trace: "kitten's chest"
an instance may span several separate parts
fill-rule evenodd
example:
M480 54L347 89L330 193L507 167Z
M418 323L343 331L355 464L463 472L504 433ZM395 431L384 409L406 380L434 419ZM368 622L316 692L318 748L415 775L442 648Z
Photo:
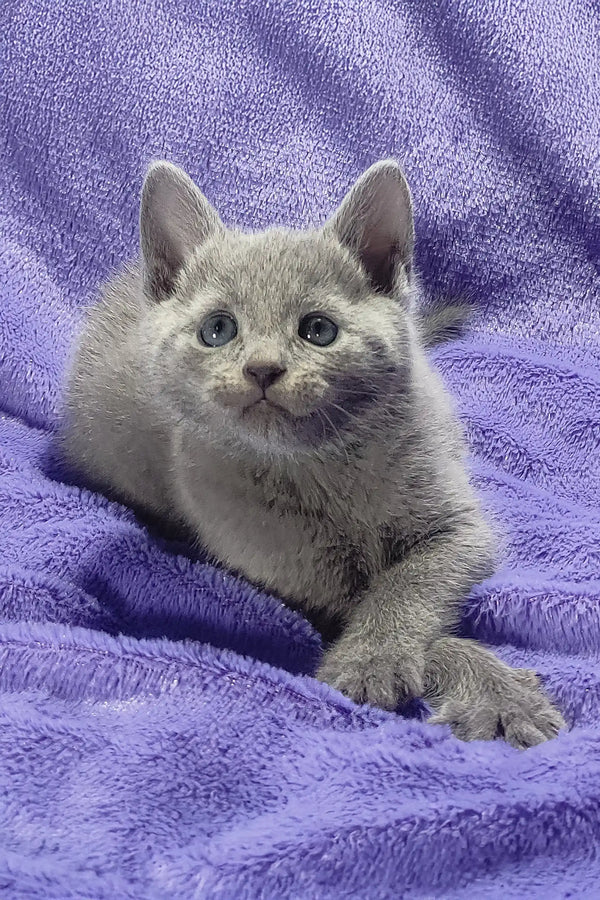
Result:
M290 603L305 610L324 610L333 615L342 611L367 585L374 571L381 567L381 541L376 527L349 515L350 504L340 505L339 498L319 496L319 491L306 489L294 482L265 472L249 477L221 465L219 479L205 471L200 478L198 466L183 468L178 475L180 499L185 508L186 517L196 530L203 544L222 564L241 573L251 581L277 594Z

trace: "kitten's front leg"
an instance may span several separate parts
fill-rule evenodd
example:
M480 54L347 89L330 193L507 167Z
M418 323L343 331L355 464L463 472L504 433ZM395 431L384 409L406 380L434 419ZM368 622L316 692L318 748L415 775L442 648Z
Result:
M434 642L428 650L426 656L425 697L437 714L429 721L438 724L448 724L456 736L463 740L487 740L502 737L513 746L522 749L538 744L555 737L560 729L565 727L564 719L542 690L536 674L530 670L510 668L476 641L452 637L443 637Z
M338 689L357 702L366 702L388 709L395 709L400 703L423 694L425 685L425 649L455 622L460 602L474 584L490 573L491 561L489 533L484 523L478 520L459 525L419 542L402 560L374 578L350 615L346 626L337 642L325 654L316 677Z

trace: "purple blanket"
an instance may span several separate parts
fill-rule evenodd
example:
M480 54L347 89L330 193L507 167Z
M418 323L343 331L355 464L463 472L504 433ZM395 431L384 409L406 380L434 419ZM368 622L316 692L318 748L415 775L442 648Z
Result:
M600 875L600 142L600 14L590 0L365 0L154 0L3 0L0 16L0 892L6 898L206 898L597 897ZM461 411L472 447L474 480L506 534L499 573L474 590L465 605L464 632L486 640L508 662L537 668L572 726L555 741L520 753L501 742L462 744L441 728L353 704L312 678L321 641L302 618L242 581L202 563L119 506L67 478L53 449L67 353L98 282L136 251L138 198L144 168L152 158L164 157L186 168L229 222L248 226L320 224L363 168L386 155L401 160L414 193L419 257L426 297L469 295L480 313L467 337L437 350L435 360Z

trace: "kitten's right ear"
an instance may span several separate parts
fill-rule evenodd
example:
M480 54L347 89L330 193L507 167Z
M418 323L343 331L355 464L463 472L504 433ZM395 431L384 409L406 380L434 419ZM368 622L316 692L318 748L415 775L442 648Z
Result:
M162 301L171 295L179 272L190 254L211 235L222 227L218 214L189 177L178 167L163 161L152 164L147 172L142 191L140 215L140 231L144 289L147 296L154 301Z

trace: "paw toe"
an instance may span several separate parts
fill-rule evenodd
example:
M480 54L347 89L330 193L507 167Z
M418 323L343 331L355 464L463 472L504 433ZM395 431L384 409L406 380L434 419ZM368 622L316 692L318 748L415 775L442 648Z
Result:
M567 724L563 717L557 709L553 707L548 703L548 711L536 721L536 725L545 736L547 740L555 738L561 730L567 730Z
M452 700L444 703L435 715L428 720L430 724L445 724L450 727L454 736L463 741L484 740L492 740L497 736L498 726L498 717L493 710L483 707L470 707L465 703L456 700Z
M324 660L315 677L343 693L356 703L366 703L393 711L398 705L422 694L423 685L422 672L417 663L411 660L405 661L378 655L374 655L362 658L337 658L334 650Z
M554 738L565 725L564 719L545 697L536 693L529 704L526 699L521 703L514 702L510 704L492 700L482 703L471 705L454 699L444 702L435 715L428 720L432 724L444 724L449 725L455 737L463 741L503 739L518 749L525 749Z
M525 720L517 720L504 728L504 739L512 746L518 749L525 749L543 743L548 739L545 734L529 721Z

